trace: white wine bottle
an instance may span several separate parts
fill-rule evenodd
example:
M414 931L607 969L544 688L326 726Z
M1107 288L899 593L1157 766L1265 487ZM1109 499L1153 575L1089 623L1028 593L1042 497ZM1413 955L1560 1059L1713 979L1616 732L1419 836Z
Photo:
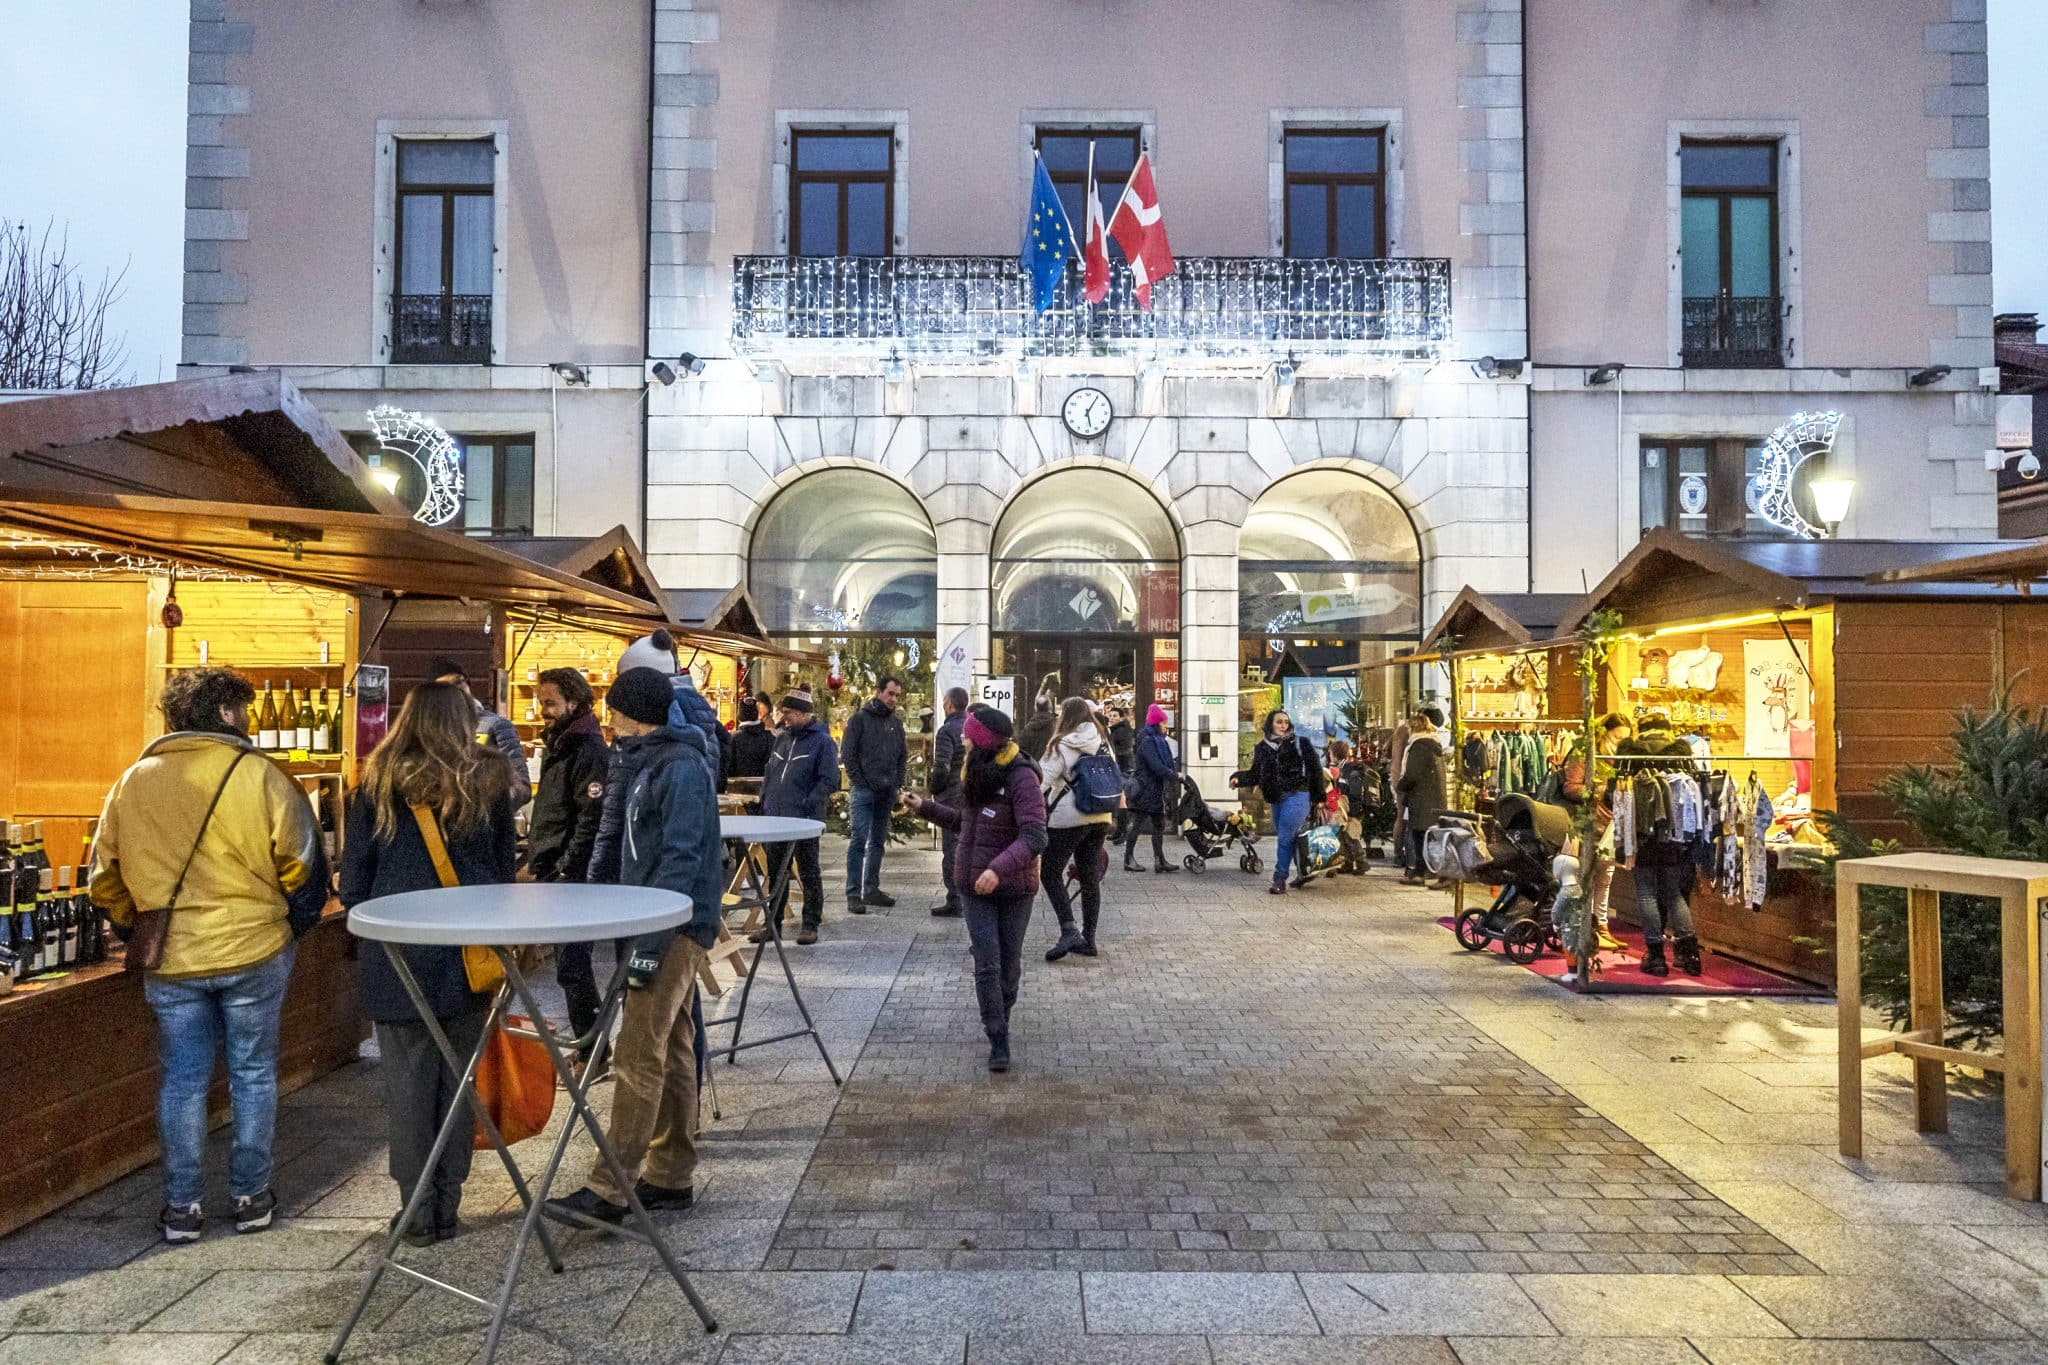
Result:
M314 752L326 754L336 752L333 741L334 717L329 705L328 689L324 687L320 691L318 708L315 718L313 746Z
M294 717L294 748L303 751L311 751L314 747L314 733L316 726L316 718L313 709L311 688L301 696Z

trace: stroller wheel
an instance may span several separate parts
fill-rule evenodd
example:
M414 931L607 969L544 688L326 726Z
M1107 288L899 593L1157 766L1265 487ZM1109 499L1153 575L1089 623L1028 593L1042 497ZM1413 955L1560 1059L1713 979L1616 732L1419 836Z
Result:
M1255 850L1248 850L1244 856L1248 861L1247 872L1257 873L1263 869L1263 860Z
M1483 924L1485 912L1477 907L1462 914L1455 925L1455 934L1460 944L1469 951L1477 952L1487 948L1489 936Z
M1206 861L1198 855L1191 853L1183 858L1183 867L1190 872L1199 873L1206 871Z
M1551 926L1546 928L1543 935L1543 946L1544 950L1561 954L1564 950L1562 939L1555 927Z
M1542 932L1534 921L1525 919L1509 925L1504 936L1504 951L1509 960L1518 965L1526 965L1534 961L1542 952Z
M1238 862L1241 872L1251 873L1257 870L1257 863L1254 855L1248 851L1241 854Z

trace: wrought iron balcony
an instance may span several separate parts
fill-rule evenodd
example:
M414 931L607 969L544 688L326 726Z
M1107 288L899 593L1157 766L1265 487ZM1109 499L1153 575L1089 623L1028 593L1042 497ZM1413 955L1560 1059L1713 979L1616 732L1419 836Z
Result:
M408 364L486 364L491 360L492 298L488 295L425 294L395 296L393 363Z
M1782 300L1777 296L1740 297L1725 294L1709 297L1690 297L1683 299L1681 360L1685 367L1782 368Z
M1448 260L1431 258L1366 260L1209 257L1181 258L1176 273L1153 285L1151 310L1138 306L1127 266L1114 265L1110 295L1097 306L1083 302L1078 267L1062 280L1053 307L1042 313L1032 307L1031 282L1014 256L827 257L743 256L735 260L733 342L738 352L767 355L840 351L911 356L1130 354L1348 354L1390 359L1439 359L1451 338L1451 274Z

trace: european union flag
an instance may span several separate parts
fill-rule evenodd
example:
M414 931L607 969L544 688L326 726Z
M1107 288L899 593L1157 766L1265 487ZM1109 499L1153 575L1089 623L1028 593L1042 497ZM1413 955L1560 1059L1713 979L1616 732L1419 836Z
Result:
M1053 306L1069 260L1078 253L1071 225L1042 160L1035 157L1033 190L1025 223L1019 262L1032 279L1034 307L1041 313Z

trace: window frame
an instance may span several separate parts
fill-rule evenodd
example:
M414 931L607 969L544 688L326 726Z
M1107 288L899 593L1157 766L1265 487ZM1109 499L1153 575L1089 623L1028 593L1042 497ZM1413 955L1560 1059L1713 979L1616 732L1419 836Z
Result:
M1748 453L1762 445L1765 437L1731 435L1643 436L1638 441L1638 479L1641 475L1643 455L1655 448L1664 462L1664 519L1661 526L1685 534L1718 539L1743 538L1764 540L1793 538L1787 532L1774 528L1749 510L1747 496L1749 480ZM1681 449L1704 448L1707 460L1708 502L1704 512L1705 530L1686 532L1680 523L1678 461ZM1640 534L1647 534L1653 527L1643 526Z
M1372 189L1375 207L1371 253L1362 259L1385 259L1388 253L1389 196L1388 191L1388 131L1385 125L1336 126L1288 124L1282 127L1280 154L1281 200L1281 256L1292 259L1341 259L1336 249L1339 232L1339 215L1336 209L1337 191L1342 186L1365 186ZM1288 142L1296 138L1368 137L1376 142L1378 170L1371 172L1294 171L1287 166ZM1292 190L1298 186L1315 186L1325 189L1329 208L1325 224L1325 252L1319 257L1294 257L1291 251L1293 232Z
M489 148L494 159L498 152L491 138L425 138L399 137L395 146L397 160L392 248L393 316L397 313L396 298L417 296L407 294L404 287L407 201L416 198L437 198L440 206L440 280L437 295L446 301L454 298L456 222L455 208L457 199L491 199L496 193L495 168L492 183L438 182L408 183L404 178L403 164L405 146L429 141L472 144ZM394 338L392 345L394 363L459 363L463 362L408 360ZM490 247L494 262L497 253L494 220L494 236Z
M1738 200L1760 200L1768 204L1770 285L1770 297L1781 299L1780 278L1781 255L1780 188L1781 145L1774 139L1714 139L1683 137L1680 142L1680 169L1681 213L1684 200L1710 200L1716 204L1720 254L1717 266L1719 289L1716 297L1732 295L1734 245L1732 239L1733 204ZM1768 150L1771 172L1769 188L1761 189L1750 187L1687 187L1684 181L1683 154L1688 148L1711 147Z
M1078 124L1057 122L1040 122L1031 128L1031 146L1034 153L1042 153L1044 140L1049 135L1058 138L1084 138L1098 142L1128 139L1132 152L1132 165L1145 154L1146 142L1144 125L1135 122ZM1082 192L1076 197L1085 210L1085 185L1087 172L1056 171L1048 166L1048 173L1056 192L1064 185L1072 185ZM1123 191L1120 183L1115 188L1109 202L1103 206L1105 224L1115 208L1116 198ZM1073 224L1077 240L1086 236L1085 219L1076 219ZM1112 240L1108 245L1113 258L1120 256L1120 250Z
M1799 121L1792 119L1706 119L1668 121L1666 130L1668 295L1667 300L1667 365L1697 373L1723 367L1685 363L1683 220L1685 194L1682 153L1686 144L1721 143L1770 143L1776 146L1774 165L1776 207L1773 215L1773 284L1778 302L1779 353L1776 368L1799 365L1803 338L1802 231L1802 142Z
M375 131L376 173L371 271L371 361L377 364L407 365L421 363L396 357L396 305L401 277L398 267L399 188L398 177L399 143L409 141L489 141L493 149L490 349L487 357L476 364L505 364L508 333L506 272L509 249L509 123L503 119L432 118L428 119L378 119ZM444 255L447 270L452 268L452 256Z
M493 451L491 520L488 526L473 527L462 524L461 516L441 529L472 537L548 535L548 531L540 525L543 502L540 484L547 430L530 426L509 426L499 431L481 425L491 419L476 413L477 421L444 427L461 453L464 482L463 500L465 517L470 490L470 448L476 444L489 445ZM504 521L507 476L504 450L509 445L525 445L529 450L529 492L531 503L527 525L511 524ZM374 430L351 428L342 433L353 450L364 460L380 448Z
M897 160L897 140L894 127L868 126L792 126L789 130L787 255L796 256L808 254L801 252L803 188L815 184L837 186L837 249L828 255L842 257L853 255L848 248L849 188L859 183L883 186L883 257L894 256L897 239L895 227ZM799 146L806 139L829 141L863 138L881 138L888 152L888 164L880 171L804 171L799 166Z

